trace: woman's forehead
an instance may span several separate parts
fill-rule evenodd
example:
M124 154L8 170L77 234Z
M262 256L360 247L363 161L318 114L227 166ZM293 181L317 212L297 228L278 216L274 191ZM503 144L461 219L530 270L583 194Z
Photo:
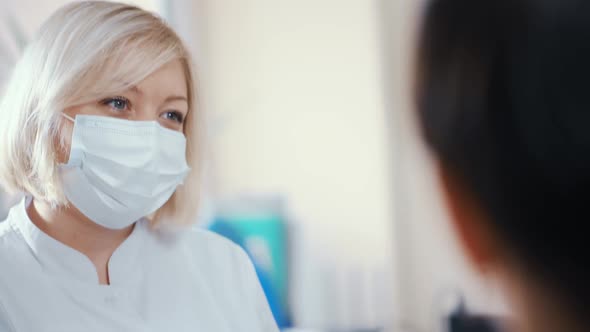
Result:
M163 98L167 98L171 96L178 97L183 97L186 101L188 98L188 93L187 80L182 63L177 59L166 64L137 84L131 87L129 90L141 96L144 96L148 94L152 96L159 96Z

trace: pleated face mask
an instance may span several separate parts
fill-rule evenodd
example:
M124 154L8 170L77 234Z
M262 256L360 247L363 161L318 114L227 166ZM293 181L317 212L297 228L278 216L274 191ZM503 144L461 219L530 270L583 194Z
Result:
M103 116L79 115L74 119L64 114L74 125L69 158L68 163L60 165L60 172L66 198L89 219L102 226L113 229L121 229L154 212L164 205L183 181L190 170L186 161L186 140L183 133L164 128L156 121L132 121Z

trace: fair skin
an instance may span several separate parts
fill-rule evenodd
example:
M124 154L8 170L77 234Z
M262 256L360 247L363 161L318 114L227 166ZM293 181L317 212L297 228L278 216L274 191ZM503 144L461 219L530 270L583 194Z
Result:
M107 96L100 100L66 109L64 113L74 118L79 114L107 116L136 121L156 121L165 128L181 132L184 130L184 120L189 110L186 80L183 67L181 61L175 60L165 65L132 88L117 95ZM95 266L100 284L109 284L108 262L114 252L132 232L134 225L121 229L115 230L102 227L86 217L71 204L54 210L45 202L34 199L27 212L33 223L44 232L55 239L85 255ZM71 122L63 128L66 139L62 154L58 156L59 162L65 163L68 158L72 126Z
M483 275L493 278L498 281L509 300L513 310L516 314L511 322L510 331L526 332L581 331L586 329L575 324L575 320L564 304L559 302L559 295L554 293L552 289L543 284L525 269L521 261L514 256L494 230L479 205L451 172L439 163L438 168L438 174L445 200L451 216L452 225L459 241L468 259Z

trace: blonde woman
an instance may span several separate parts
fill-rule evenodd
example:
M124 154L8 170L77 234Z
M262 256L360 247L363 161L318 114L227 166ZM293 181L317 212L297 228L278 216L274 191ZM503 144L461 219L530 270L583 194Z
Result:
M46 21L16 67L0 104L0 180L6 188L25 193L26 198L11 210L6 221L0 224L0 331L277 331L249 258L230 242L203 231L187 230L194 214L198 155L198 110L195 105L191 64L185 47L174 32L154 14L129 5L98 1L72 3L60 9Z

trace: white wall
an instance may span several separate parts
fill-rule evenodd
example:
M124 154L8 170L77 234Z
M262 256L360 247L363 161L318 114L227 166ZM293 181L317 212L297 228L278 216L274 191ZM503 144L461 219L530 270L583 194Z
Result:
M378 52L374 8L361 1L304 1L288 2L266 1L217 1L210 1L207 13L211 38L204 48L210 53L207 83L211 92L210 109L219 123L214 133L213 150L218 178L217 187L220 193L228 194L251 190L286 193L301 219L323 239L325 245L348 259L366 260L383 259L389 237L388 226L391 217L387 160L386 127L379 83Z

